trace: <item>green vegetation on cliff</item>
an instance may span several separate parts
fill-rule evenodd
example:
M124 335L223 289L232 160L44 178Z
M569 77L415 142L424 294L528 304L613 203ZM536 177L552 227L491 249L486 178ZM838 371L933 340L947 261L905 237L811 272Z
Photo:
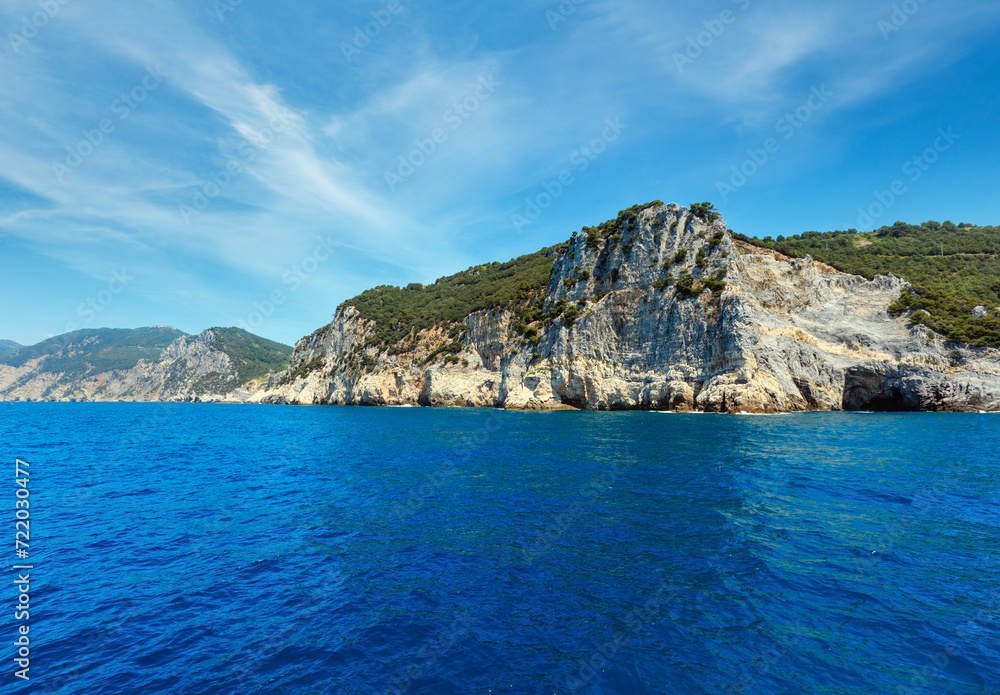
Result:
M715 208L714 204L706 201L701 203L695 203L691 204L690 209L691 213L696 217L707 223L711 223L720 219L721 215Z
M393 345L403 340L413 331L428 329L438 325L447 326L461 321L472 312L520 305L544 294L550 279L555 256L560 247L552 247L502 263L497 262L473 267L460 273L438 279L433 285L424 286L413 282L405 288L382 286L366 291L340 305L355 307L363 317L376 323L375 331L368 340L368 345Z
M605 239L619 240L628 226L633 224L632 219L647 208L663 205L662 201L657 200L646 204L633 206L620 211L615 219L606 221L595 227L583 227L582 232L587 238L587 247L593 250L598 250Z
M280 371L288 365L292 352L292 347L260 337L238 328L213 328L216 337L213 346L228 355L238 366L238 377L241 384L253 379Z
M1000 253L1000 228L929 221L918 226L899 222L868 233L859 233L853 230L822 233L808 232L790 237L753 239L740 235L736 237L793 257L809 256L845 272L860 275L870 279L876 275L891 273L910 282L914 287L889 307L891 311L919 310L911 317L952 340L978 345L1000 346ZM985 306L988 314L976 318L973 313L976 306Z

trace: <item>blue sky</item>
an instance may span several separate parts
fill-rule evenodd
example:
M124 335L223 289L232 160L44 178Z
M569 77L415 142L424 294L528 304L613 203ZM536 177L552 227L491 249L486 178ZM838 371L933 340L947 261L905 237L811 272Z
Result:
M343 3L157 0L126 5L98 0L6 0L0 7L0 265L4 278L0 336L29 344L74 328L168 324L193 333L214 325L240 325L289 344L327 322L340 302L373 285L426 282L483 261L504 260L562 241L581 226L601 222L634 203L714 201L736 231L761 236L935 220L1000 225L1000 88L1000 5L978 1L826 2L579 0L490 3L393 0Z

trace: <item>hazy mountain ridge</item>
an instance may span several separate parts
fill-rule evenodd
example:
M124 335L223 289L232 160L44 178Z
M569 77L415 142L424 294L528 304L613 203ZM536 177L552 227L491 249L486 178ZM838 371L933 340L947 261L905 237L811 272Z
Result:
M0 339L0 359L1 359L9 355L23 347L23 346L11 340Z
M0 363L19 368L33 362L39 371L65 374L75 376L110 371L130 369L143 359L156 360L173 341L188 334L170 327L131 329L83 329L46 339L33 346L26 346L0 359Z
M286 366L291 348L235 328L213 328L194 337L169 326L137 329L86 329L48 339L34 346L24 347L0 359L0 400L45 401L163 401L226 400L232 394L249 393L246 384Z
M332 322L297 344L288 370L273 377L250 400L275 403L396 405L405 404L538 408L651 409L766 412L848 409L950 410L1000 410L1000 351L957 344L910 320L906 309L893 316L887 308L912 286L892 274L868 278L846 274L808 257L797 259L735 239L709 204L682 207L657 202L620 212L618 218L576 234L565 244L506 263L500 289L488 283L489 295L505 299L456 318L451 309L476 304L476 296L458 297L482 280L486 267L481 265L427 287L377 288L340 305ZM528 271L550 256L553 264L547 285L536 282Z

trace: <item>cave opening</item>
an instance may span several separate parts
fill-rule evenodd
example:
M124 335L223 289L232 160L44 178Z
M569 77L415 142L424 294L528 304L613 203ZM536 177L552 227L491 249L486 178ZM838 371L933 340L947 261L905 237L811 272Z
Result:
M899 380L865 370L849 371L846 377L842 403L843 410L853 411L900 412L911 412L921 410L919 400L902 388Z
M863 403L858 408L858 410L866 411L885 412L899 412L909 410L906 406L905 402L900 398L889 395L883 395L874 397Z
M898 390L870 394L866 397L851 399L846 399L844 404L845 410L884 412L913 412L921 410L912 399L908 399Z

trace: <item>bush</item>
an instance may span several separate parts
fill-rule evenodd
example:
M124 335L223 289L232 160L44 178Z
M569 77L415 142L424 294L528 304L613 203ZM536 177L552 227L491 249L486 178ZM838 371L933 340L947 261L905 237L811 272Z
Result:
M710 289L715 296L721 295L726 288L727 284L726 282L718 278L703 278L700 283L707 289Z
M571 329L576 321L580 311L576 305L569 305L564 311L562 317L563 324L568 328Z
M710 223L718 220L721 216L716 210L714 205L709 202L691 204L690 209L693 215L705 222Z
M688 254L688 249L679 249L675 254L673 258L673 265L681 264L685 262Z
M704 289L695 285L696 280L692 274L686 274L677 280L677 293L680 298L688 298L696 296Z

